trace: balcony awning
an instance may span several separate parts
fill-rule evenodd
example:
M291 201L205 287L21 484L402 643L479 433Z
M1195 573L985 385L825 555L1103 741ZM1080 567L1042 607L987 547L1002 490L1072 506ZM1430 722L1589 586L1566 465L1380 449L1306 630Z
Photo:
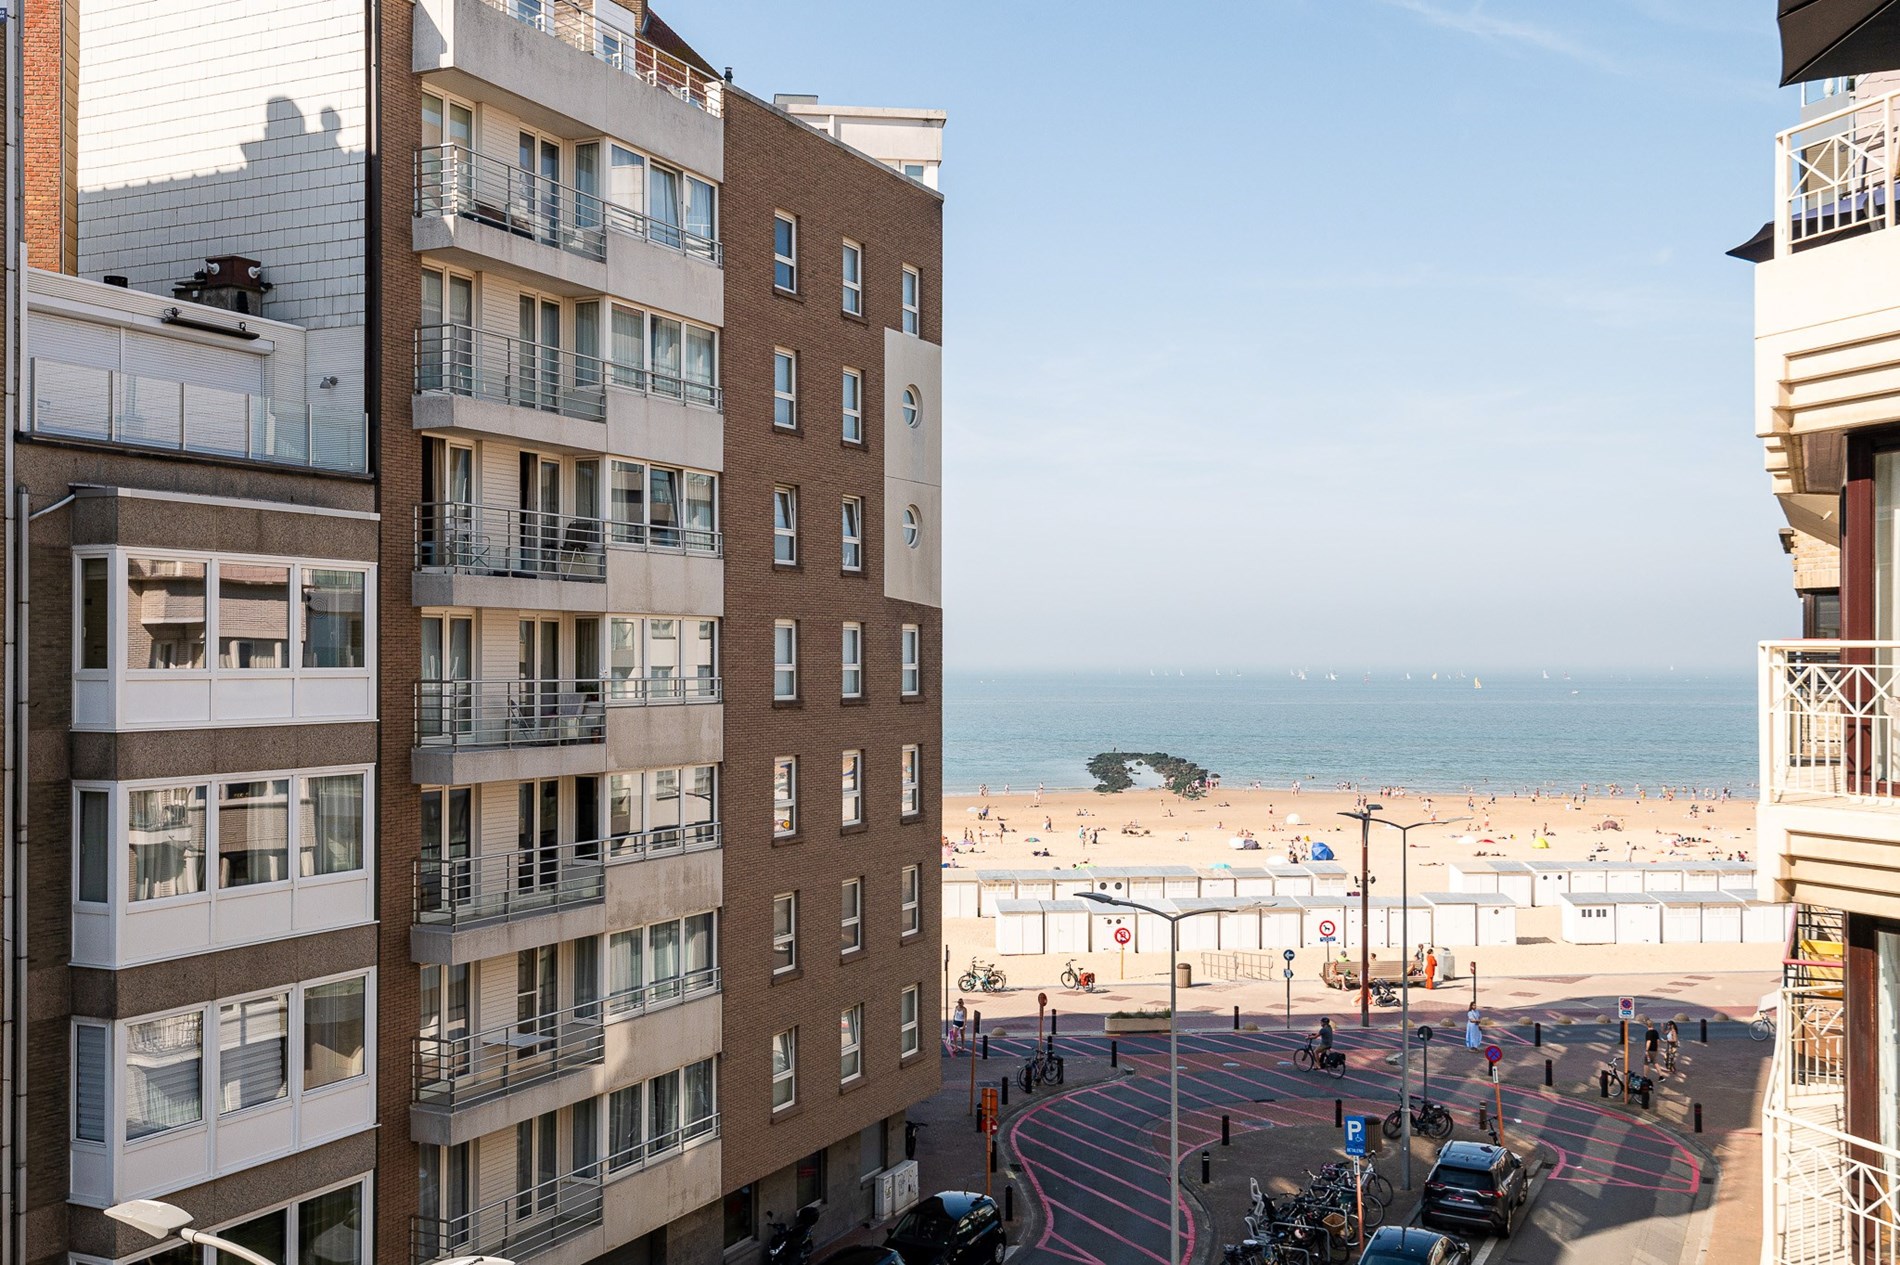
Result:
M1782 49L1782 86L1836 76L1900 68L1900 0L1778 0L1778 20Z

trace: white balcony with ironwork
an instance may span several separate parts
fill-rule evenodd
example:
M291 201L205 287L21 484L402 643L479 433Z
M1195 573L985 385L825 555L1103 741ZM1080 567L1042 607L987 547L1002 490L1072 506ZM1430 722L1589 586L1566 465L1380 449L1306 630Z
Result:
M451 324L418 327L415 334L413 424L417 430L464 433L474 438L504 438L534 449L558 448L577 454L626 453L703 470L720 470L723 465L723 396L714 365L629 364L471 327Z

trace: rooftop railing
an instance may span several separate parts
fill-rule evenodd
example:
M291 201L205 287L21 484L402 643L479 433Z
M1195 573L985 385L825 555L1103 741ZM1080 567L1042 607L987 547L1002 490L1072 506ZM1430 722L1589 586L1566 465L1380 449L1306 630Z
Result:
M415 729L417 746L468 749L573 745L603 742L606 706L712 703L721 699L721 680L715 676L650 675L583 679L426 680L415 683Z
M598 17L572 0L483 0L489 7L601 60L639 80L660 89L718 118L723 112L723 82L615 24Z
M1775 247L1778 255L1844 235L1895 226L1892 156L1894 149L1897 93L1854 103L1777 134Z
M419 217L462 216L597 262L606 259L607 233L618 234L721 265L723 249L709 234L698 233L664 215L640 212L455 144L418 148L415 161L415 214Z
M595 421L606 420L605 390L611 389L670 399L717 410L723 407L722 391L713 381L681 376L671 368L650 368L567 351L557 347L460 325L442 324L417 327L415 385L417 393L446 393Z
M414 867L414 917L417 924L446 927L449 931L530 917L603 899L606 867L720 848L723 836L718 821L655 828L606 838L470 857L418 857Z
M30 428L34 433L152 450L186 452L300 468L360 474L368 470L367 419L363 413L305 405L289 405L266 396L202 387L162 378L69 363L38 355L32 358Z
M599 581L606 577L603 545L640 551L720 556L722 534L709 528L625 523L601 519L451 502L418 505L415 514L415 565L418 570L492 576L514 576Z
M1763 644L1761 652L1760 710L1763 795L1770 803L1809 798L1850 798L1867 802L1900 803L1900 660L1900 642L1806 640Z

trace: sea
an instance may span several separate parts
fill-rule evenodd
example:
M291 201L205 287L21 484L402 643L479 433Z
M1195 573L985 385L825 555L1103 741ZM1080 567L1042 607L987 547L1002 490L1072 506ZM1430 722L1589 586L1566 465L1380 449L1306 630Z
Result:
M1757 775L1757 685L1752 674L1663 672L1370 673L1264 670L1138 671L1115 673L945 672L944 784L948 794L1033 790L1091 787L1086 761L1102 751L1163 752L1195 761L1235 788L1257 780L1269 787L1399 786L1422 791L1541 789L1572 792L1582 786L1726 788L1737 797L1753 796Z

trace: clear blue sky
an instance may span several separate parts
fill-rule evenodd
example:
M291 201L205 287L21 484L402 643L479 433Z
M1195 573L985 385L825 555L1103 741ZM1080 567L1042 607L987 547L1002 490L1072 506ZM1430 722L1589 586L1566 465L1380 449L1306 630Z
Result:
M1751 266L1722 255L1769 217L1774 130L1794 120L1793 93L1778 90L1771 0L1257 0L1221 3L969 3L951 6L848 0L788 8L765 0L662 0L661 14L750 92L815 92L827 101L947 108L945 617L948 667L1593 667L1746 667L1756 640L1799 632L1750 408Z

